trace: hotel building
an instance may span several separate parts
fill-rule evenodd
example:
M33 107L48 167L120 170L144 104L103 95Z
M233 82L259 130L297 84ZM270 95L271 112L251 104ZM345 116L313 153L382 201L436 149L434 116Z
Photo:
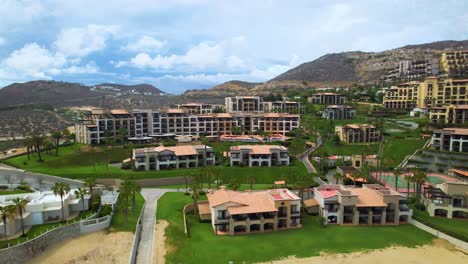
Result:
M431 140L432 149L437 150L449 151L460 152L468 152L468 128L445 128L443 129L434 131Z
M468 123L468 104L464 105L455 105L449 104L451 105L446 105L438 107L432 107L429 111L429 117L430 121L434 124L443 124L456 125L460 126Z
M334 120L353 119L356 115L356 110L353 108L349 106L343 105L331 105L333 106L329 106L323 110L322 114L322 118Z
M148 171L151 170L172 169L185 168L202 167L206 165L215 165L215 156L214 151L211 147L204 145L184 145L184 146L162 147L164 146L133 149L133 159L135 162L135 168L139 170L144 170Z
M314 188L314 198L319 207L319 215L326 219L326 224L353 225L397 225L401 223L408 223L411 219L412 215L412 211L408 206L406 199L397 192L389 188L376 184L364 184L362 188L357 188L347 187L340 185L324 185Z
M381 138L379 130L374 126L367 124L346 124L348 125L336 126L335 129L335 133L337 134L341 141L348 143L362 143L379 142Z
M221 112L225 109L223 105L214 104L194 103L188 103L184 104L178 104L171 108L180 109L189 114L196 114L200 115L205 114L212 114L216 112Z
M387 89L384 95L383 103L385 108L406 109L411 109L417 107L436 107L449 104L458 105L463 105L468 104L468 97L467 93L468 89L468 79L440 79L436 77L428 77L422 82L414 81L401 84Z
M259 113L264 112L264 105L263 98L259 96L236 96L234 97L226 97L225 100L225 104L226 112L229 113Z
M468 73L468 50L453 50L455 51L446 52L442 53L440 59L440 63L442 70L446 73L451 77L466 76Z
M283 229L297 228L301 227L301 199L295 194L286 188L280 189L274 189L263 191L252 191L240 192L222 189L207 193L208 202L200 202L198 205L200 218L203 220L210 220L215 234L226 234L233 235L257 232L262 232L275 231Z
M262 166L288 166L290 161L287 148L283 146L273 145L242 145L238 146L231 146L229 154L230 156L230 162L231 166L247 166L251 167Z
M409 59L401 60L396 67L390 70L388 74L384 77L384 81L390 82L388 81L407 80L418 80L425 77L439 74L439 60L436 57L419 60L415 60Z
M468 218L468 183L458 182L447 182L445 183L437 184L436 187L430 185L424 188L423 194L423 201L430 216L434 216L452 218Z
M345 104L346 102L346 96L342 95L336 93L326 92L324 93L319 93L315 94L310 97L307 98L309 103L315 104L336 105Z
M264 102L264 111L267 112L275 112L282 113L299 114L303 112L302 106L300 102L292 101L275 101L273 102Z

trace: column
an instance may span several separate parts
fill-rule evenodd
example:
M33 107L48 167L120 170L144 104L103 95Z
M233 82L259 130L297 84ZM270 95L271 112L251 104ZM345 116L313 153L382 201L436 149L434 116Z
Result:
M386 224L386 210L385 208L382 212L381 224L384 225Z
M373 215L373 214L372 210L368 210L368 224L371 225L372 225Z
M353 211L354 211L353 216L353 225L358 225L359 223L359 211L356 206L355 208L354 206Z

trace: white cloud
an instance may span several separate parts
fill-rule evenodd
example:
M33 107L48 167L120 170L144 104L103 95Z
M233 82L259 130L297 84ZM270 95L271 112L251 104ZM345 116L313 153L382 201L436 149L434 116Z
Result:
M123 50L126 50L134 52L146 52L153 53L160 50L160 49L166 45L166 41L161 41L149 36L144 36L140 37L137 41L129 43L124 47L123 46Z
M99 68L94 61L92 61L83 66L73 66L63 69L63 73L70 74L88 74L97 73L99 70Z
M94 52L104 49L106 46L106 41L113 36L118 32L118 26L109 26L97 25L91 24L86 27L78 28L70 28L62 30L57 39L54 43L54 46L58 52L67 56L73 56L82 57Z

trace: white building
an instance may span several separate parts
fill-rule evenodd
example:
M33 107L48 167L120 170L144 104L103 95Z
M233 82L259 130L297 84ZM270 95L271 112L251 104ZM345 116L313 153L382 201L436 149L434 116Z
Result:
M438 150L460 152L468 152L468 128L445 128L443 129L434 131L432 137L431 142L433 150Z
M230 149L230 162L231 166L247 166L251 167L260 166L288 166L290 161L287 148L283 146L273 145L241 145L239 146L232 146Z

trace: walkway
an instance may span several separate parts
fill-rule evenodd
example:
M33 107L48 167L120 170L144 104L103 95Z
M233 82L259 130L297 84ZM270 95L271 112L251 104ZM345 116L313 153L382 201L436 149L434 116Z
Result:
M136 264L151 264L153 259L154 240L155 234L156 211L157 205L157 200L166 192L171 191L175 191L177 190L157 189L149 189L143 188L141 192L146 202L145 208L143 213L142 222L142 227L140 239L138 246L136 260Z

